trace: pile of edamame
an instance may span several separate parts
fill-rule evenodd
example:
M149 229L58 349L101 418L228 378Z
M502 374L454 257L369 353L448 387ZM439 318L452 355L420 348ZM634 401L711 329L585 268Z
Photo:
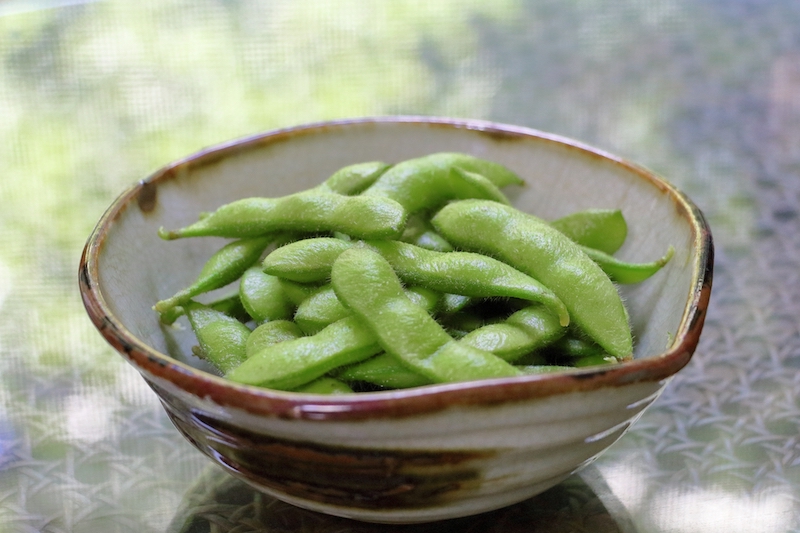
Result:
M279 390L318 393L342 393L412 387L438 383L516 376L618 362L632 357L633 341L628 316L615 284L641 282L656 273L674 254L671 245L664 256L650 263L627 263L612 256L627 238L627 224L620 210L591 209L548 222L511 206L501 188L524 183L519 176L498 163L460 153L437 153L393 164L369 162L346 166L312 189L277 198L248 198L226 204L183 229L158 231L163 239L214 236L233 239L209 259L191 285L153 306L166 326L185 314L198 340L193 352L210 363L231 381ZM237 288L231 295L201 304L197 297L228 286Z

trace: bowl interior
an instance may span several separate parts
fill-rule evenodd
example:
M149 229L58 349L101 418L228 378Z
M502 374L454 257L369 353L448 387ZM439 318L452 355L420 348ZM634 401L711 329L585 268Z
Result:
M344 165L373 160L392 162L440 151L466 152L505 164L525 179L526 186L505 189L515 206L548 220L585 208L621 208L629 226L629 237L617 256L632 261L651 261L661 257L672 244L676 255L658 274L643 283L620 287L632 318L636 359L658 356L680 341L686 332L699 281L703 274L705 225L699 213L682 195L639 167L574 142L528 130L484 123L398 119L353 121L289 129L214 147L164 168L120 197L97 228L104 238L96 239L98 288L111 314L135 339L151 348L197 368L204 368L202 362L190 354L195 340L189 328L163 328L152 308L154 303L191 283L207 258L226 241L214 238L188 239L166 242L157 237L158 227L176 228L195 221L199 213L243 197L284 195L316 185Z

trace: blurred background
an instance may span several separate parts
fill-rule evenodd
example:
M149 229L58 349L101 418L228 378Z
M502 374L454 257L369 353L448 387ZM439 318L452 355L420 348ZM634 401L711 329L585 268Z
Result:
M77 266L83 244L106 207L126 188L168 162L210 145L270 129L335 118L399 114L477 118L522 125L574 138L644 164L684 190L706 214L714 234L717 256L712 304L697 354L640 422L589 469L542 496L488 517L451 523L440 531L800 532L800 74L800 3L795 0L284 0L4 1L0 1L0 532L221 531L386 531L289 509L231 481L178 435L143 380L100 338L84 312L77 289Z

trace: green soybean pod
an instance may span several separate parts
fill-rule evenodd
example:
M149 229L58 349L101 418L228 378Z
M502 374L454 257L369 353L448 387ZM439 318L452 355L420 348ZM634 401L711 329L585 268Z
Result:
M550 225L557 229L578 244L610 254L614 254L623 244L627 236L628 229L626 221L620 209L589 209L570 214L550 222Z
M390 389L401 389L429 385L432 381L418 373L411 370L402 364L394 357L384 352L359 363L346 367L342 371L337 373L337 378L349 382L364 382Z
M553 343L564 335L567 330L549 310L542 306L538 305L528 307L513 314L504 322L482 326L466 334L458 341L478 348L488 351L509 362L514 362L524 355Z
M612 355L626 357L632 353L632 336L625 309L617 289L602 269L573 241L541 219L511 207L494 202L479 200L464 200L449 204L440 210L432 220L433 225L447 240L464 249L487 254L503 261L536 279L551 289L566 306L573 321L584 331Z
M319 237L300 240L275 249L266 256L262 263L262 269L266 273L296 282L305 283L320 281L327 279L330 275L330 270L334 260L345 250L352 246L351 241L327 237Z
M521 180L509 171L503 171L492 166L493 171L486 175L481 172L488 164L473 157L462 154L439 153L400 162L389 169L372 185L363 192L363 196L374 196L390 198L400 203L410 213L414 213L442 205L449 200L460 198L481 198L508 203L499 187L509 183L521 183Z
M380 254L367 248L354 247L341 254L334 263L331 275L332 284L338 297L354 314L354 318L371 330L383 350L402 360L405 365L436 382L448 382L520 375L519 371L506 362L490 353L464 345L460 345L423 309L409 300L391 266Z
M584 252L603 269L613 282L624 284L633 284L641 282L649 278L659 271L666 263L668 263L674 254L674 247L669 246L667 253L656 261L645 263L635 263L622 261L610 255L598 250L586 247L582 247Z
M232 381L279 390L292 390L304 385L339 367L364 360L382 350L371 330L355 317L351 316L333 323L316 334L266 346L248 358L238 366L227 372L226 377Z
M238 292L217 298L204 304L213 309L222 312L242 322L246 322L252 319L243 306L240 299ZM162 324L169 325L173 324L179 317L185 314L184 308L179 305L170 308L166 312L158 314Z
M407 214L404 208L392 199L373 196L350 196L312 190L277 198L246 198L226 204L187 227L169 231L162 228L158 231L160 237L167 240L188 237L215 236L237 238L256 237L279 231L306 232L324 232L339 231L358 238L389 239L397 238L402 234Z
M275 320L261 324L250 333L247 339L245 347L246 358L251 357L265 347L282 342L295 339L303 336L303 332L294 322L287 320Z
M507 361L514 362L523 355L552 344L563 336L567 329L561 326L556 317L543 306L535 305L516 312L504 322L491 324L476 328L460 339L459 343L490 352ZM375 356L363 362L348 367L338 374L339 378L348 381L362 381L388 388L405 388L429 384L430 380L404 366L399 360L389 354L384 353Z
M265 273L257 266L246 270L240 279L239 288L239 295L243 306L252 319L258 322L287 319L292 317L295 307L293 303L284 291L279 278Z
M335 322L351 315L350 311L339 301L331 285L326 285L299 304L295 313L293 320L306 335L311 335L320 331L329 325Z
M541 303L553 312L564 326L569 325L569 314L564 304L554 292L534 278L503 262L479 253L463 252L436 252L398 241L367 241L368 246L378 251L389 263L400 278L405 282L430 288L441 292L478 297L501 297L516 298Z
M227 244L213 254L203 267L194 282L188 287L180 291L171 297L160 301L155 304L154 309L163 315L172 308L182 304L200 294L223 287L239 279L246 270L255 263L272 240L272 237L258 237L238 240Z
M251 332L249 328L234 318L196 302L190 301L183 305L187 317L199 343L199 355L205 359L223 373L230 371L246 360L246 342Z

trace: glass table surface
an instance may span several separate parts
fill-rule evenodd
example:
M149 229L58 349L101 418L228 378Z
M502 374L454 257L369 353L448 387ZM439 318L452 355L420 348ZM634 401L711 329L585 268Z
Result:
M492 0L369 0L31 1L0 1L0 532L355 532L374 531L515 532L800 532L800 3L795 0ZM223 472L178 434L144 380L98 335L83 309L77 285L78 260L86 239L104 210L124 189L165 164L209 145L267 130L328 119L398 114L474 118L527 126L577 139L647 166L683 190L707 216L716 245L714 288L703 334L694 357L635 425L594 463L543 494L507 508L469 518L414 526L378 526L303 511L257 492Z

